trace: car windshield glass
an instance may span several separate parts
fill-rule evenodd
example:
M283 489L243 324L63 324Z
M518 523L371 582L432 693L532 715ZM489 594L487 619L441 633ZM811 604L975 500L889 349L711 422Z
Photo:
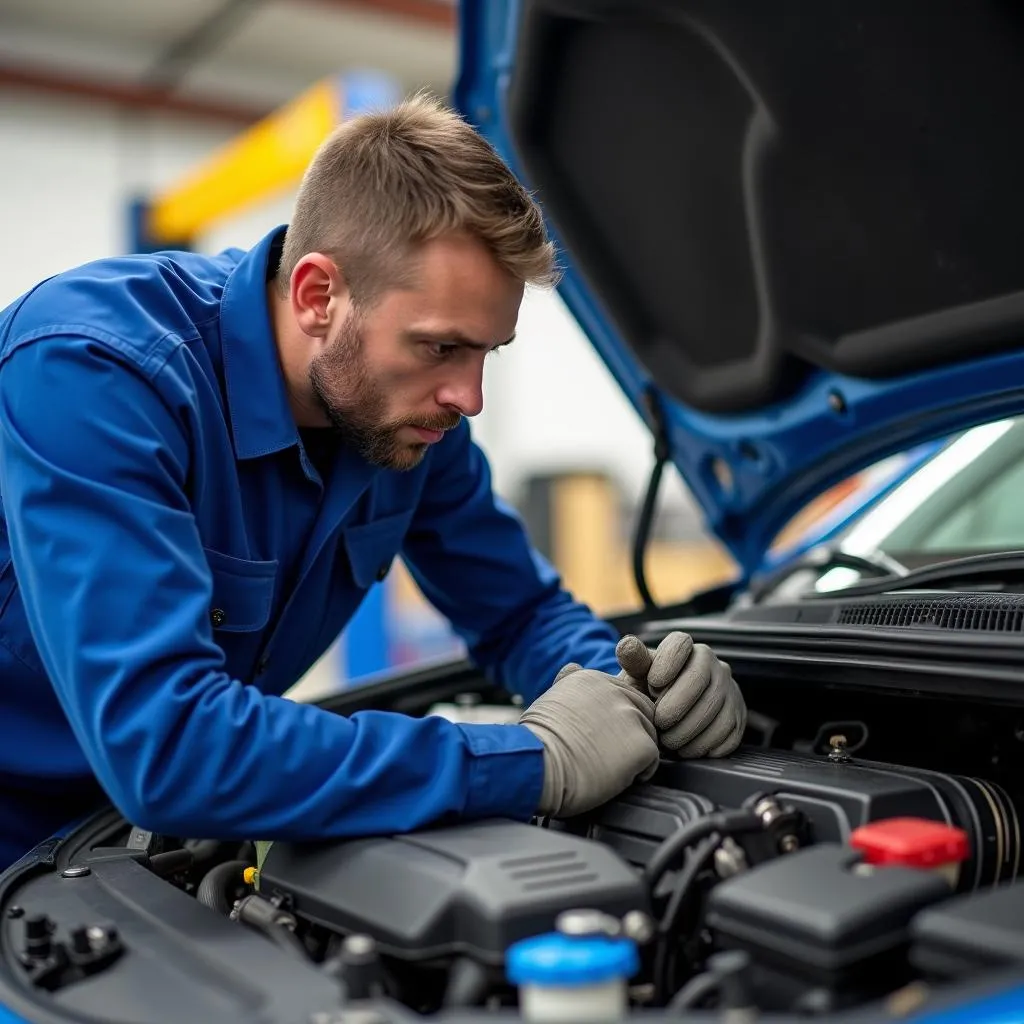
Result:
M879 577L895 575L970 556L1024 550L1024 516L1020 511L1024 485L1024 417L976 426L923 451L904 453L913 469L901 470L899 458L889 459L843 483L836 494L822 496L821 505L844 519L849 513L842 506L854 508L907 473L886 496L857 514L835 533L821 532L822 541L792 561L782 560L779 568L754 582L749 597L756 601L788 600L811 591L823 593L839 590ZM797 517L794 533L797 537L809 527Z
M838 542L842 550L861 555L882 552L912 568L974 553L1024 548L1024 517L1021 513L1021 496L1024 492L1024 419L1009 419L973 428L956 437L924 465L914 472L875 508L848 529Z

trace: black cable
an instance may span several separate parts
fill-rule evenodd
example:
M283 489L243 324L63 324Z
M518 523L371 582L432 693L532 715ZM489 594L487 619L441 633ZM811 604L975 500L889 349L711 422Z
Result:
M674 862L684 854L686 849L703 839L717 829L712 819L716 815L707 815L687 823L664 839L653 853L644 870L645 878L652 893L662 877L672 866Z
M756 831L762 827L759 817L751 810L731 810L707 815L688 823L667 837L657 848L645 868L645 877L652 893L663 875L679 861L688 848L714 832L726 835L747 831Z
M661 1003L666 999L671 980L668 960L670 948L676 937L676 924L684 901L688 897L697 877L713 856L721 840L719 833L711 833L693 853L680 872L675 882L672 895L657 928L657 945L652 972L655 989L656 1002Z
M704 973L692 978L672 999L668 1004L667 1009L671 1012L677 1012L683 1009L694 1008L702 1000L718 988L721 980L719 976L709 973Z
M671 446L664 412L657 390L651 386L644 394L648 422L653 435L655 463L650 476L635 534L633 554L633 569L635 583L646 613L650 614L657 611L657 605L647 585L645 565L645 556L650 537L656 510L657 499L664 470L671 458Z
M657 605L647 585L645 565L645 556L650 537L661 480L668 458L659 454L651 473L637 525L633 551L633 568L635 583L646 612L651 613L657 611Z
M668 938L676 933L683 904L689 895L697 876L707 865L721 841L721 836L716 833L703 842L695 851L679 873L670 898L658 926L658 932Z
M743 950L730 950L717 953L708 958L705 972L691 979L670 1001L667 1008L675 1012L692 1008L714 991L718 991L717 1007L719 1011L752 1008L753 1001L749 978L750 956Z

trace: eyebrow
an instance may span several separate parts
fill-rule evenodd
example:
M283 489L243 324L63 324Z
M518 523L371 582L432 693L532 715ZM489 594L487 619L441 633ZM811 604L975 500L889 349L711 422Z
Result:
M515 332L506 340L495 345L472 339L456 330L446 331L413 330L405 333L410 340L427 341L456 345L476 351L490 351L507 346L513 342L516 336Z

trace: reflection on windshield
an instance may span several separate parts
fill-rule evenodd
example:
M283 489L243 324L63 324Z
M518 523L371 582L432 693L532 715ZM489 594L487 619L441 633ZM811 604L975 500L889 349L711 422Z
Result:
M824 593L842 589L860 582L863 578L862 573L855 569L844 566L835 566L822 574L815 582L815 590L820 593Z
M875 508L864 515L841 540L841 550L867 557L877 551L891 551L911 541L911 547L926 547L927 528L921 526L915 538L905 537L902 545L894 543L896 535L914 518L923 519L930 506L935 506L935 515L940 523L978 490L966 484L950 491L968 467L981 467L981 457L1012 429L1024 422L1008 419L970 429L942 450L909 477ZM1007 465L1014 468L1020 463L1015 446ZM936 500L943 493L947 499L941 515ZM999 467L995 467L992 475L998 474ZM1007 462L1001 458L1000 466Z
M886 460L855 477L825 516L810 527L801 524L806 546L801 554L791 558L775 549L779 561L751 586L751 601L786 601L814 591L821 593L839 591L868 579L904 575L916 569L973 555L1024 551L1024 515L1021 511L1021 497L1024 493L1024 421L1023 417L976 426L944 442L931 442L904 453L903 480L898 461Z

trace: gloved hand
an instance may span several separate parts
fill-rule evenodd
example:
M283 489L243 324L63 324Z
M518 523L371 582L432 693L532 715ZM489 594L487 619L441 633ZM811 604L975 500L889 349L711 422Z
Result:
M677 631L668 635L653 653L635 636L622 637L615 651L625 678L634 686L646 688L655 701L654 721L661 747L678 758L719 757L731 753L740 743L746 726L747 714L746 705L728 664L719 660L707 645L695 644L688 634Z
M637 779L649 779L658 766L660 758L654 721L654 703L643 689L632 686L628 680L570 663L561 669L550 688L525 709L519 720L539 738L544 746L545 777L538 814L566 818L589 810L617 796Z

